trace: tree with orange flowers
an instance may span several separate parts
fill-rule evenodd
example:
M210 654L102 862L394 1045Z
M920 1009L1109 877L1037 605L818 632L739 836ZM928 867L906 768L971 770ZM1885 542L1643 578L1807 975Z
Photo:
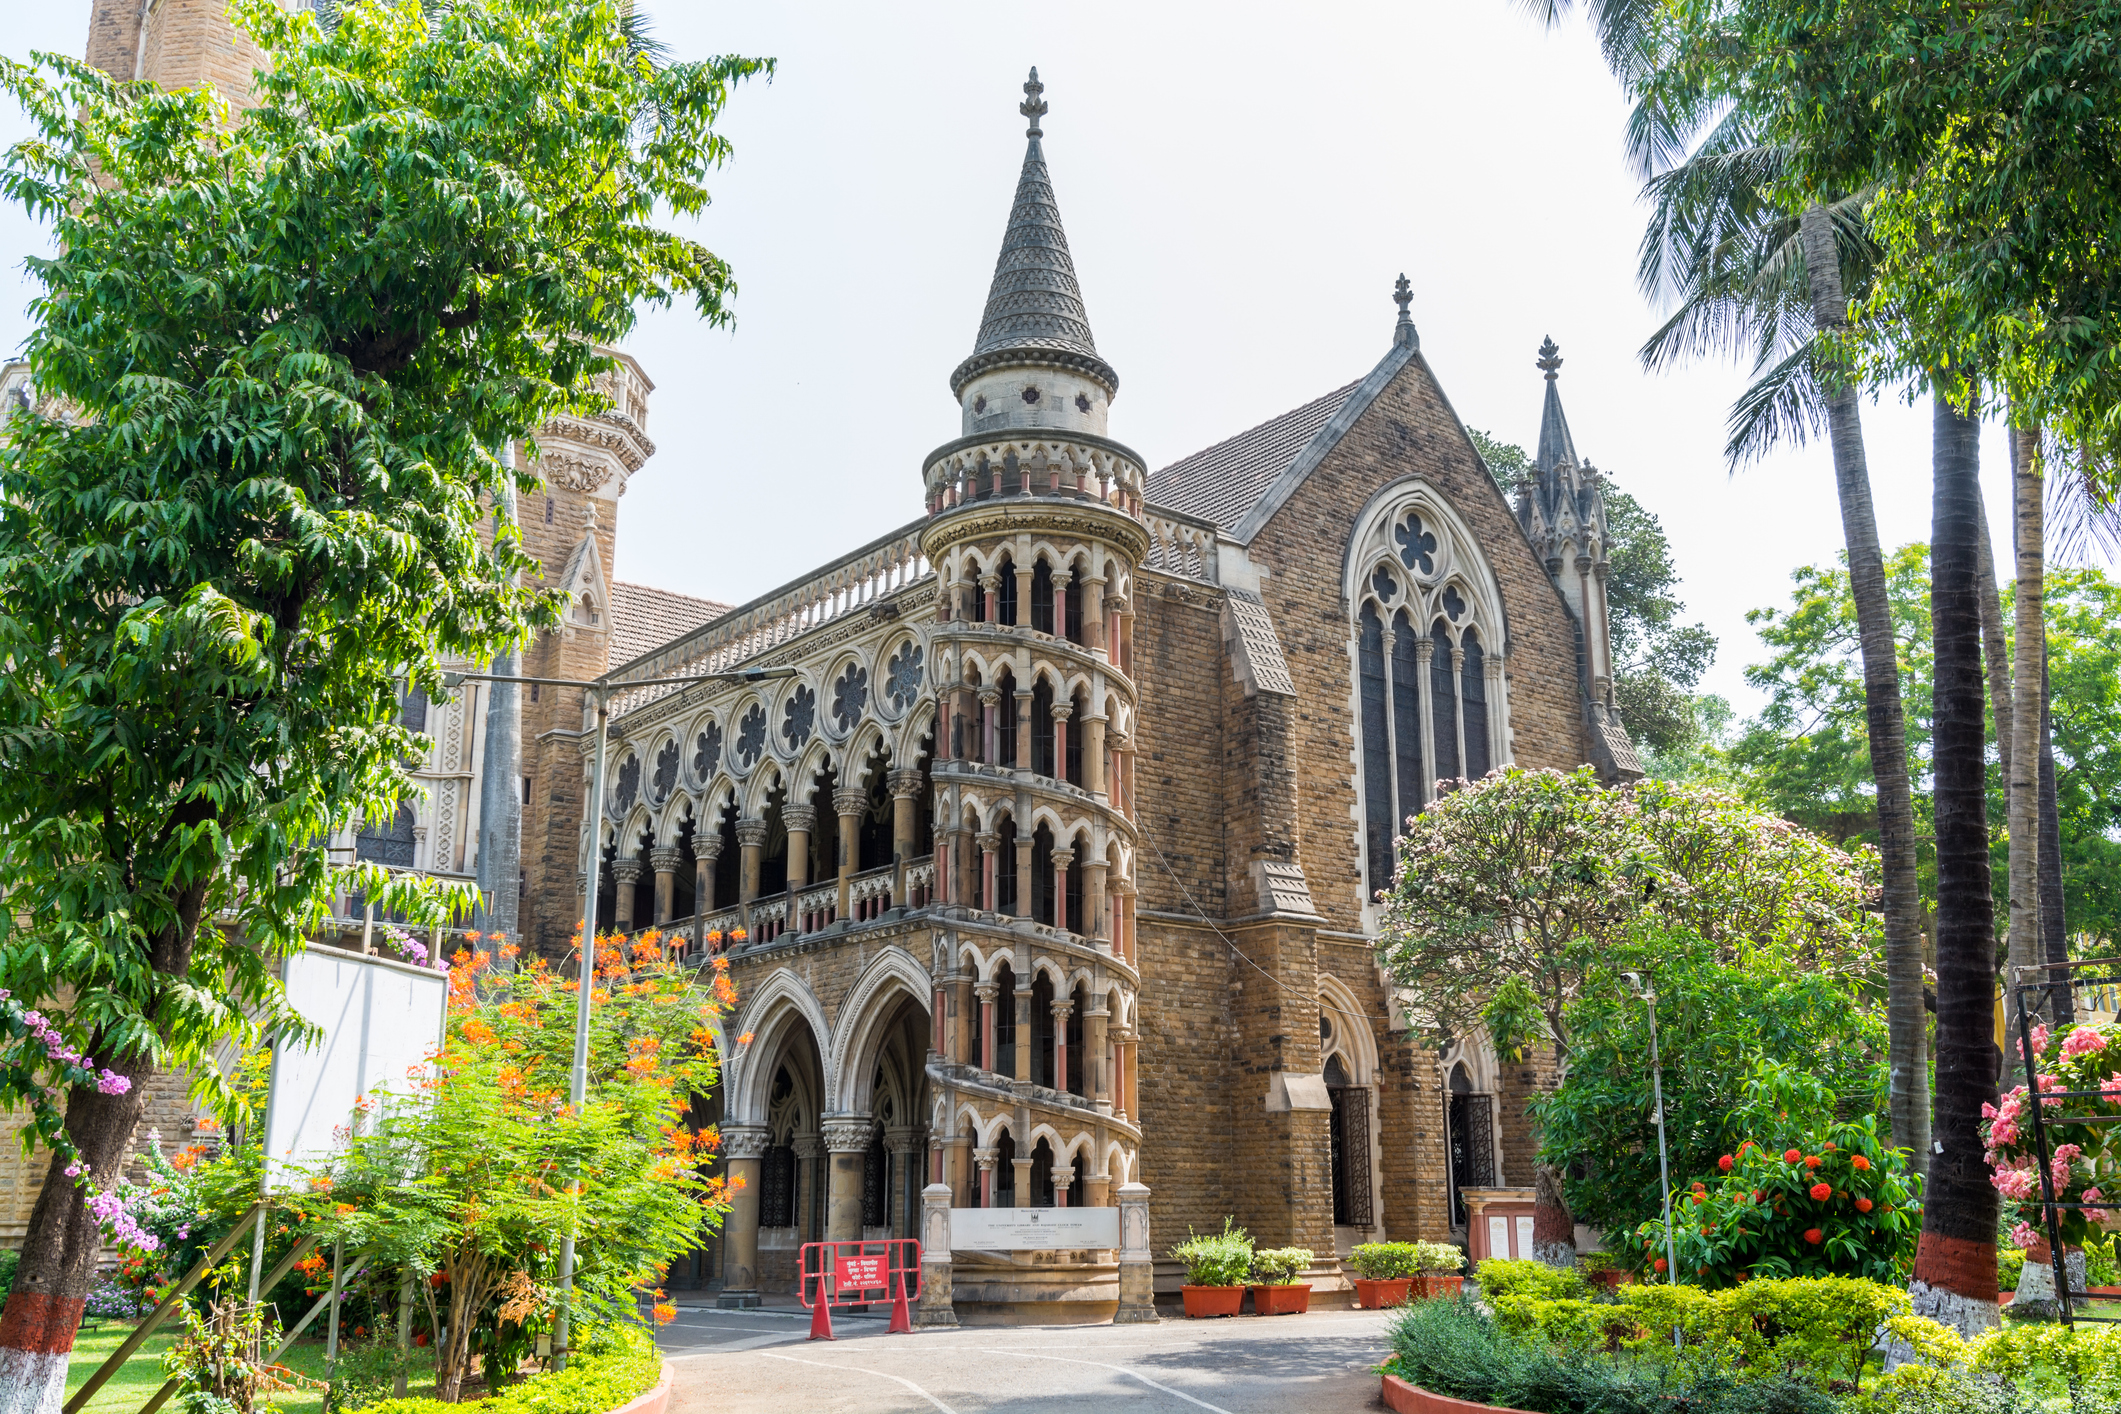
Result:
M494 968L489 952L460 952L452 962L446 1039L433 1080L417 1095L383 1101L368 1131L351 1139L329 1168L331 1207L316 1214L323 1234L414 1280L417 1307L398 1315L443 1336L437 1347L437 1395L452 1400L478 1360L490 1384L511 1376L553 1314L560 1234L576 1232L575 1323L637 1320L638 1292L654 1286L671 1261L698 1247L728 1209L723 1179L705 1172L718 1141L714 1128L692 1128L687 1115L719 1077L716 1025L736 999L721 958L705 983L667 957L658 934L598 939L593 986L587 1100L578 1112L566 1102L579 983L534 962L518 969Z

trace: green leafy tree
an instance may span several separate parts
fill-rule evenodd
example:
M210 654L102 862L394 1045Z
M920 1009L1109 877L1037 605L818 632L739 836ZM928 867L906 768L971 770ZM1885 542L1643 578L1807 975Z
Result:
M560 414L602 409L594 382L642 303L689 298L706 321L724 321L730 273L708 250L655 224L659 212L695 213L728 146L712 126L733 84L764 66L737 57L654 66L613 1L491 0L438 7L351 4L323 36L310 12L239 0L234 11L268 58L241 113L208 88L164 94L53 55L0 63L0 85L26 110L33 133L0 164L0 193L50 223L58 255L28 262L40 289L28 351L40 410L12 418L0 458L0 868L0 979L59 1039L14 1041L0 1097L30 1109L54 1151L1 1329L0 1408L39 1408L56 1394L99 1244L87 1189L112 1183L154 1074L185 1068L207 1102L229 1101L214 1048L251 1046L287 1018L271 967L322 919L333 884L322 845L354 813L387 817L406 788L398 763L417 740L394 724L404 682L436 694L444 655L481 659L554 618L502 513L500 447ZM86 1085L53 1056L84 1054L115 1079Z
M1533 1044L1551 1045L1558 1063L1573 1064L1572 1007L1611 972L1610 961L1635 928L1648 921L1694 931L1722 958L1740 959L1766 947L1813 974L1844 977L1865 973L1874 961L1877 923L1868 905L1875 886L1875 858L1845 854L1790 823L1711 788L1646 781L1627 789L1606 789L1588 767L1571 774L1511 768L1446 795L1414 819L1403 842L1382 923L1378 956L1416 1015L1443 1037L1487 1031L1505 1054ZM1561 1171L1541 1161L1534 1242L1543 1250L1574 1246Z
M1809 566L1795 570L1789 606L1750 611L1747 617L1772 653L1766 662L1747 668L1748 682L1768 695L1765 708L1745 725L1720 765L1747 792L1789 818L1839 841L1872 841L1876 828L1850 592L1846 573L1837 567ZM2052 568L2044 597L2064 912L2080 952L2121 936L2121 695L2121 584L2096 568ZM1891 610L1903 672L1918 821L1929 822L1930 706L1932 683L1928 546L1918 542L1896 550L1887 560ZM1987 810L1997 907L2005 852L2005 783L1999 761L1988 766ZM1926 898L1934 905L1934 861L1925 857L1921 880ZM2003 585L2003 603L2011 607L2015 586Z
M670 1262L696 1247L727 1210L725 1180L702 1171L717 1147L712 1127L696 1132L685 1123L693 1104L707 1098L719 1075L711 1027L734 998L720 957L712 990L697 987L690 969L664 959L659 935L652 932L631 943L616 937L599 941L589 1053L590 1090L579 1112L567 1104L578 983L556 977L540 961L521 969L490 969L488 953L461 955L452 970L448 1032L436 1077L427 1092L385 1102L321 1177L315 1207L321 1233L416 1279L431 1330L442 1333L436 1352L437 1397L451 1401L482 1358L495 1376L511 1372L555 1312L558 1234L576 1233L573 1324L635 1322L641 1289L655 1287Z
M1658 1213L1662 1189L1651 1072L1648 1005L1636 993L1636 983L1654 994L1669 1158L1674 1175L1705 1174L1747 1138L1767 1139L1786 1130L1821 1131L1843 1116L1882 1112L1886 1095L1884 1020L1857 977L1798 965L1782 940L1730 951L1694 932L1652 919L1601 953L1570 1011L1571 1061L1556 1090L1534 1102L1541 1133L1540 1159L1564 1173L1570 1208L1578 1220L1620 1235ZM1776 1078L1803 1077L1804 1083L1763 1090L1762 1072Z
M1680 622L1685 606L1677 591L1680 581L1668 539L1656 515L1608 480L1604 492L1611 549L1607 594L1615 669L1615 689L1623 720L1642 747L1654 753L1685 749L1699 735L1692 690L1714 659L1718 642L1705 626ZM1507 489L1531 468L1531 460L1522 447L1499 441L1486 432L1467 430L1496 484Z

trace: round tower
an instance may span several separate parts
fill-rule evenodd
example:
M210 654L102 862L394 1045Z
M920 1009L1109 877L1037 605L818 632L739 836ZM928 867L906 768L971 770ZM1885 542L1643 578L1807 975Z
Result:
M1131 921L1136 862L1132 761L1138 699L1131 657L1131 581L1150 544L1142 519L1142 458L1105 434L1118 376L1096 350L1041 148L1042 87L1033 68L1020 110L1029 120L1027 150L975 349L950 376L964 433L926 458L924 553L937 570L938 616L932 639L939 701L935 769L938 892L957 934L938 1077L947 1096L944 1180L985 1206L1108 1205L1132 1173L1141 1135L1132 1064L1138 978ZM1095 1141L1048 1156L1036 1134L1079 1135L1091 1129Z

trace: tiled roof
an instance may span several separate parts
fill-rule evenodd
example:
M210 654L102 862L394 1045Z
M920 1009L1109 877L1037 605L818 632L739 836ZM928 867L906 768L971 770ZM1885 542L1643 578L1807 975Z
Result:
M610 665L615 669L729 612L731 605L637 584L615 581Z
M1233 527L1261 500L1359 385L1359 380L1153 473L1144 487L1145 499L1154 505L1209 520L1226 529Z

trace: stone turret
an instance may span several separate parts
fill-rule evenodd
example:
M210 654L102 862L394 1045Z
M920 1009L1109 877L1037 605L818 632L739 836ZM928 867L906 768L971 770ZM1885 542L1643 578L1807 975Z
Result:
M1543 340L1536 365L1545 376L1546 388L1537 448L1531 468L1518 483L1516 507L1519 521L1577 621L1586 728L1592 761L1607 780L1637 779L1644 773L1617 710L1607 591L1610 551L1602 476L1591 463L1578 457L1558 392L1559 350L1552 338Z

